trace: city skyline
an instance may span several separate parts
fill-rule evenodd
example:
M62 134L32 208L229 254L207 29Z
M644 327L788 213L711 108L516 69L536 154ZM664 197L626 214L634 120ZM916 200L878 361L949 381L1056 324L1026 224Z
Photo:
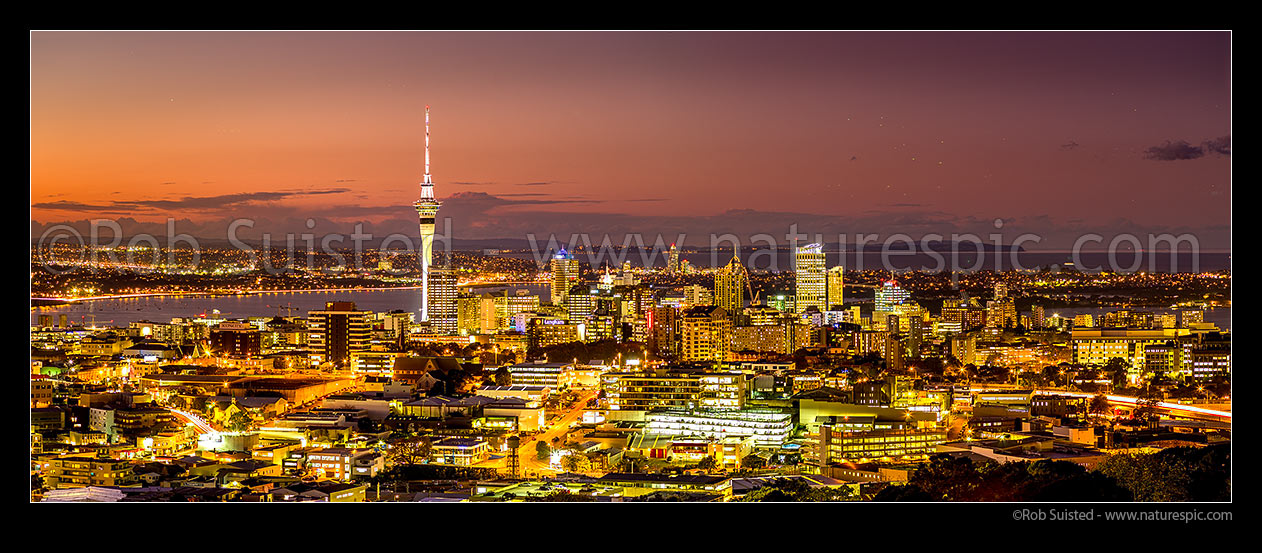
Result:
M828 503L864 518L922 525L907 509L925 508L942 529L960 522L1075 520L1231 521L1232 466L1231 32L31 32L30 439L30 502L670 503ZM894 518L868 507L898 504Z
M452 217L455 238L506 238L578 232L704 235L742 230L783 234L793 222L809 233L985 233L1001 217L1007 231L1045 234L1044 247L1065 247L1083 233L1193 232L1205 251L1230 248L1230 34L1218 33L50 33L32 33L32 228L105 216L137 229L175 217L195 237L223 236L230 218L258 218L260 230L304 232L307 216L317 220L317 232L345 232L357 221L379 233L415 231L415 221L392 200L409 191L419 173L424 105L441 106L444 141L436 146L444 216ZM461 62L485 69L473 75Z

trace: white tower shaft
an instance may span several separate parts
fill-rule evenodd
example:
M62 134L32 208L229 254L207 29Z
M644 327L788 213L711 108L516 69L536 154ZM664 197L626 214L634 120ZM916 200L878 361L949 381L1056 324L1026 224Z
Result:
M421 190L420 199L413 204L419 217L421 239L420 260L422 275L421 320L427 322L430 318L430 270L432 263L432 250L436 215L441 204L435 199L432 178L430 172L430 158L429 107L427 104L425 119L425 168Z

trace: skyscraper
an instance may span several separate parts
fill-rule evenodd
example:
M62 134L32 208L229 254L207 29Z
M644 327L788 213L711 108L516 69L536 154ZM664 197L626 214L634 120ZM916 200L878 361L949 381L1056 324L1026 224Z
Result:
M886 281L881 288L878 288L875 293L875 305L874 310L878 312L894 312L894 306L901 304L909 297L909 293L904 289L898 286L897 281Z
M562 305L572 286L577 284L579 275L579 266L573 255L562 248L551 260L552 283L551 290L551 302L555 305Z
M825 265L825 256L822 250L822 244L812 243L798 248L795 253L795 311L799 313L814 305L821 312L827 309L827 289Z
M429 287L429 277L432 260L432 249L436 215L441 204L434 196L434 188L430 172L429 135L429 107L427 104L425 119L425 168L421 190L421 197L413 204L418 213L421 238L421 246L419 254L422 272L421 315L422 321L428 321L430 312L429 305L430 292Z
M458 333L457 283L457 274L449 268L431 268L427 280L428 299L427 306L431 332L442 335L454 335Z
M844 287L844 267L839 265L828 269L827 276L827 304L830 309L841 309L837 306L843 305Z
M317 366L328 362L339 367L347 366L353 353L366 351L370 349L372 330L372 312L357 310L355 302L327 302L325 310L308 312L308 342L312 364Z
M719 270L715 277L714 305L722 307L731 317L741 313L745 306L746 289L748 288L748 272L735 253L732 260L724 267Z
M679 253L675 243L672 243L668 254L667 267L667 272L671 274L680 271L679 260Z

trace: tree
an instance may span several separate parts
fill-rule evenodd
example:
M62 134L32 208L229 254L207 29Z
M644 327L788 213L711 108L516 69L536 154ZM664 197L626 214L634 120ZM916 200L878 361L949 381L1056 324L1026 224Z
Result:
M1047 365L1041 371L1042 377L1046 384L1054 386L1059 385L1059 378L1060 370L1055 366Z
M394 465L409 467L419 465L421 461L427 459L431 453L432 443L428 437L412 437L391 444L388 457Z
M1160 408L1158 399L1150 398L1138 399L1134 413L1134 418L1148 422L1150 426L1156 427Z
M849 500L854 498L853 490L848 486L831 487L825 486L813 487L799 479L792 479L778 478L746 494L740 501L747 502L809 502L842 501Z
M766 467L766 460L756 455L748 455L741 460L741 467L748 469L760 469Z
M909 485L915 485L926 493L935 501L946 501L973 500L974 490L980 486L981 477L975 465L970 459L961 457L955 458L944 455L936 455L931 458L929 462L918 467L909 478Z
M1090 472L1080 465L1063 461L1012 462L1004 463L985 462L977 464L966 458L951 458L944 456L936 456L915 471L905 486L891 486L879 492L875 499L884 501L1130 501L1132 494L1110 476L1096 472Z
M538 441L536 444L536 456L538 460L546 460L550 458L551 454L551 448L546 442L542 441Z
M1103 368L1104 373L1110 377L1113 382L1114 389L1124 388L1127 384L1130 370L1130 363L1123 358L1117 357L1113 357L1106 362Z
M697 468L706 472L714 471L717 467L717 463L714 457L710 456L706 456L698 463Z
M507 366L502 366L495 370L493 377L495 384L501 386L506 386L511 384L511 374Z
M1189 501L1187 490L1191 481L1190 471L1182 459L1172 456L1159 456L1155 454L1114 454L1100 464L1098 471L1113 478L1133 493L1137 501Z
M590 470L590 460L582 453L572 451L570 454L563 456L561 460L562 467L568 472L578 473Z
M230 431L237 432L249 432L253 426L254 422L250 416L243 410L237 410L231 414L226 422L226 426Z
M1100 416L1107 414L1111 411L1111 407L1107 398L1104 394L1098 394L1093 396L1088 405L1088 413Z

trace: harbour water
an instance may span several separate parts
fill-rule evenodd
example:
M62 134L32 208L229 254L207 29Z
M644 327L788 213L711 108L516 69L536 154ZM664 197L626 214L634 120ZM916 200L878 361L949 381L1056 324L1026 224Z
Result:
M38 324L39 315L52 315L55 321L65 313L70 324L95 324L99 326L126 326L133 321L169 322L172 318L212 316L218 309L218 316L225 318L241 318L259 316L305 316L307 312L322 309L331 301L354 301L358 309L382 312L398 310L420 312L420 291L417 287L385 290L268 292L255 294L206 296L202 295L156 296L85 301L73 304L31 308L31 324ZM536 294L545 293L543 285L506 286L489 285L466 288L477 293L508 289L525 288Z
M63 312L71 324L95 324L101 326L124 326L138 321L169 322L171 318L209 316L218 310L220 318L239 318L258 316L303 316L309 311L322 309L329 301L353 301L358 308L378 312L398 310L418 312L420 308L420 290L413 288L389 290L349 291L280 292L257 294L217 296L160 296L86 301L76 304L31 308L31 324L38 324L38 315L52 315L56 321ZM531 284L510 286L492 285L479 286L469 289L475 292L523 289L547 297L547 285ZM1231 330L1231 308L1205 310L1205 320L1225 330ZM1046 316L1058 314L1065 318L1078 314L1091 314L1097 317L1115 309L1099 308L1048 308ZM1141 310L1163 313L1171 310L1159 308L1149 308Z

